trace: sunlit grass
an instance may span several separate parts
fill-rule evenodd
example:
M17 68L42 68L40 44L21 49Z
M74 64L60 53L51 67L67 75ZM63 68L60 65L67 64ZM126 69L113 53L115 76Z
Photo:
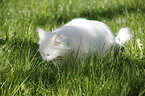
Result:
M48 0L0 0L0 79L0 92L1 96L6 96L37 95L48 96L52 95L57 96L80 96L84 95L91 96L131 96L143 96L145 93L145 59L144 51L145 41L144 43L145 35L144 36L145 28L144 29L145 22L144 14L145 6L145 0L118 0L114 1L110 0ZM38 26L51 31L74 18L81 18L93 19L101 21L107 24L111 29L113 33L117 35L118 30L123 27L129 27L133 37L129 42L125 44L125 49L120 49L118 55L110 53L107 57L103 58L97 57L97 54L93 54L85 60L78 60L73 56L69 56L66 60L52 61L50 62L42 61L40 54L38 51L39 45L37 44L38 40L37 28ZM58 63L55 67L54 63Z

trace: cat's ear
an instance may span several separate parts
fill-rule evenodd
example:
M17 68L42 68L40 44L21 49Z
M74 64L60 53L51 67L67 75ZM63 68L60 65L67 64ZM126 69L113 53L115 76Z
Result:
M56 46L60 45L65 38L61 35L58 33L56 33L54 38L54 42L53 42L55 46Z
M47 32L46 32L41 28L38 27L37 29L38 31L40 41L41 40L45 40L45 39L47 35L48 33L49 35L49 31Z

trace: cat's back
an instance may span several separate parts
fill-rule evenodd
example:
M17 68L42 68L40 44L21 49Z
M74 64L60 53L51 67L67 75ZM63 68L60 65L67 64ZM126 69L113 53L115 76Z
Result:
M69 27L68 26L73 28L74 30L75 28L81 30L78 32L82 32L80 33L85 34L86 32L87 37L89 35L98 36L96 37L101 36L103 36L104 38L104 36L108 38L114 38L114 35L108 26L104 23L99 21L93 20L87 20L83 18L76 18L78 19L74 19L69 22L63 26Z
M87 20L83 18L77 18L72 20L66 24L64 25L67 26L73 26L78 27L76 26L81 27L87 28L91 26L94 27L94 26L103 27L110 28L104 23L99 21L93 20Z

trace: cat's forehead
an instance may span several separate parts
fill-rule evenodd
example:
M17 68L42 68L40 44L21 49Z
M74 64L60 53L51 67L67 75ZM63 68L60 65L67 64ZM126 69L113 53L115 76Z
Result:
M45 44L43 45L51 43L53 41L54 37L55 34L53 33L51 34L49 34L44 40L43 39L41 44ZM41 39L40 40L41 42Z
M41 53L46 54L50 53L49 54L53 52L54 50L55 49L50 46L47 46L47 48L44 44L44 46L41 46L39 50L40 52L41 50Z

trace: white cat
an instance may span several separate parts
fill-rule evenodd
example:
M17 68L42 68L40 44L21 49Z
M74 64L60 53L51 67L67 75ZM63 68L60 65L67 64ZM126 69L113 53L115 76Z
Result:
M79 56L88 53L92 53L95 51L101 55L101 57L104 53L105 55L110 51L108 51L111 46L117 46L115 45L123 46L124 43L130 40L131 34L130 36L129 27L120 29L119 33L118 34L116 38L110 29L107 25L101 22L93 20L88 20L81 18L77 18L79 19L74 19L61 27L57 29L52 32L48 31L46 33L43 29L39 28L38 27L39 38L40 38L39 42L40 46L39 50L43 59L44 60L48 60L46 61L52 60L58 57L59 56L67 56L68 52L72 52L73 51L77 54L78 51L79 55Z

